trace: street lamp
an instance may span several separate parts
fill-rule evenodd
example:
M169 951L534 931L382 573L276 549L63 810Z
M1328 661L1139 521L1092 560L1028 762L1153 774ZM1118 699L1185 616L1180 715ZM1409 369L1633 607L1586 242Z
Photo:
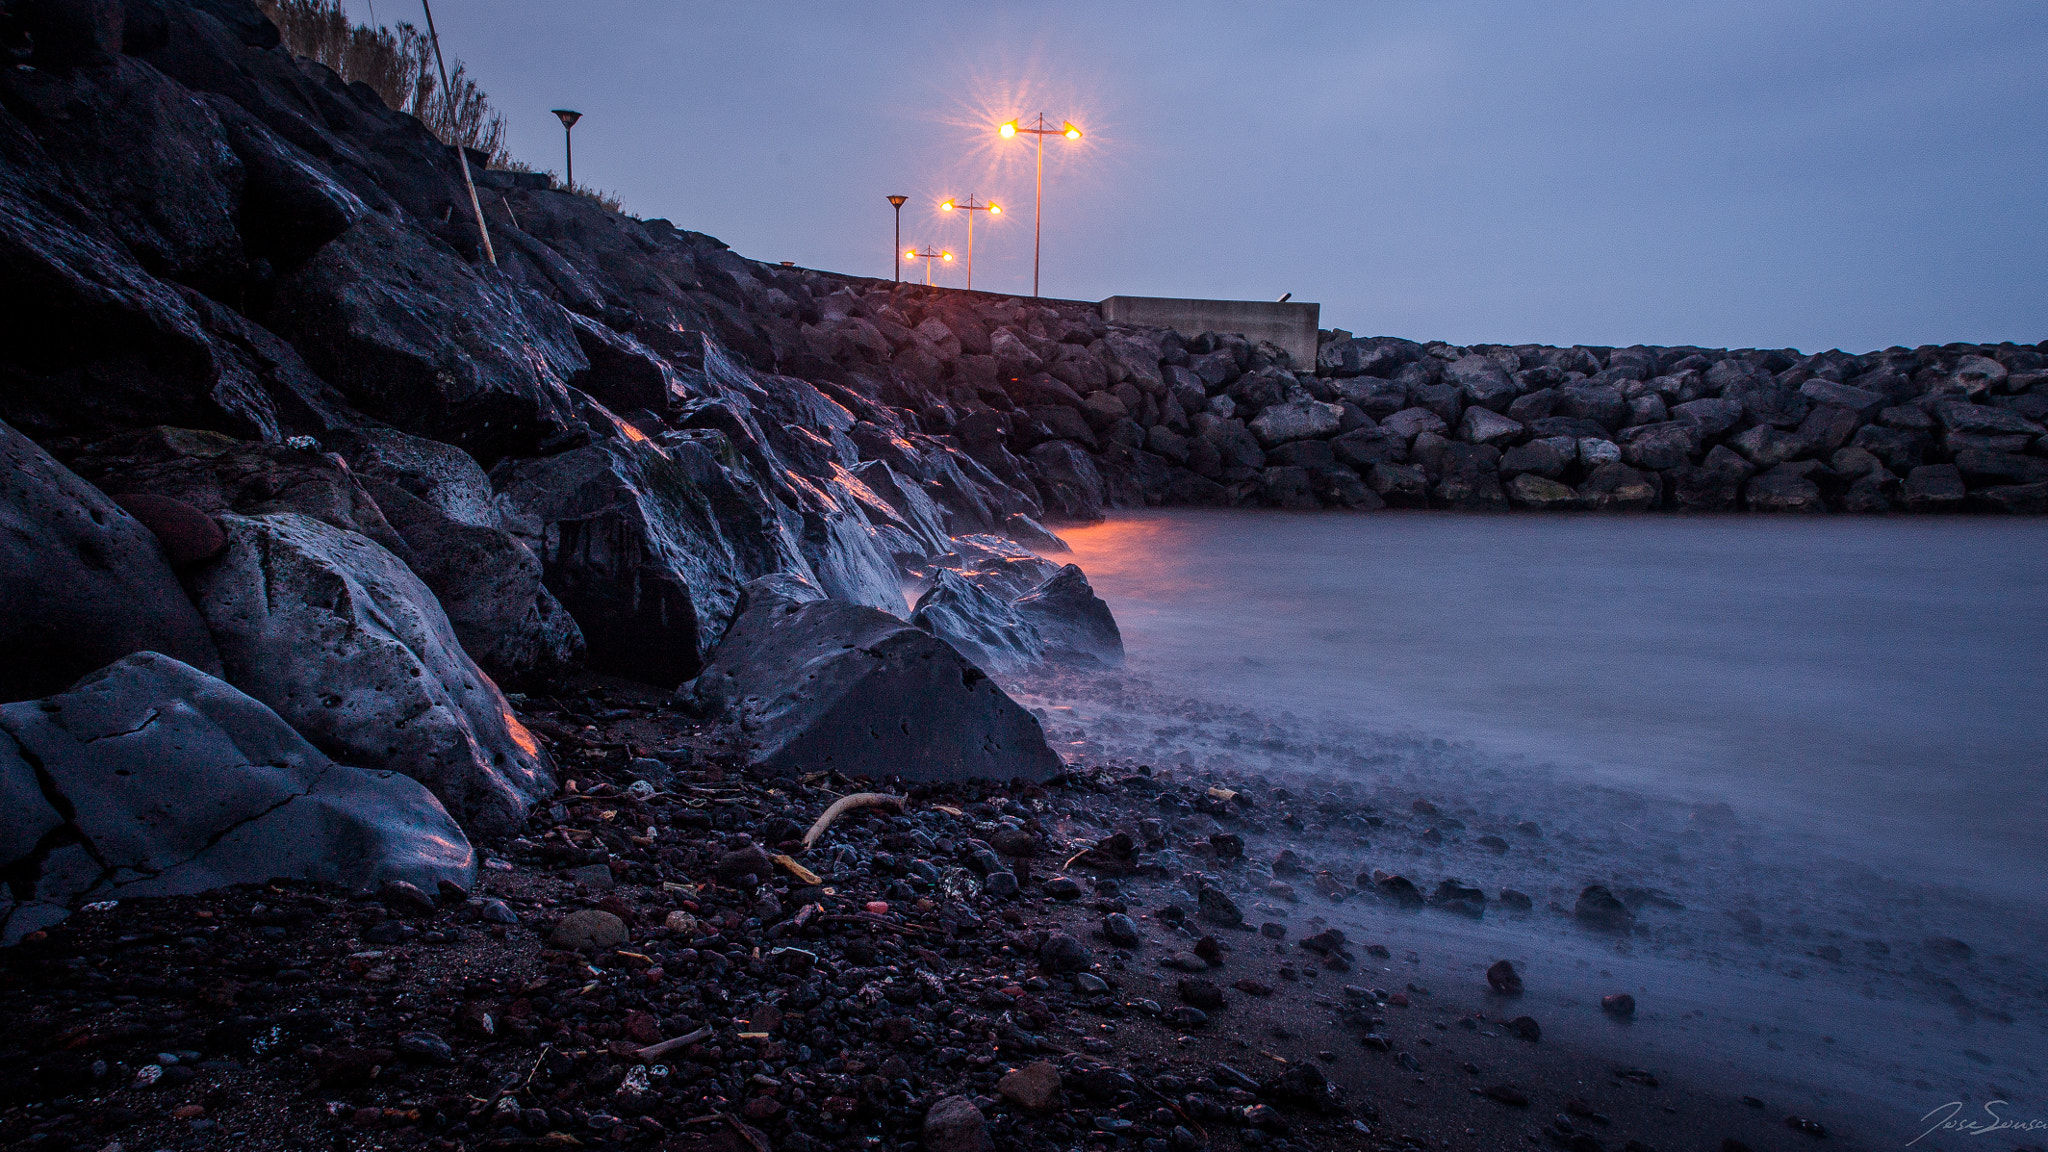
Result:
M904 250L902 254L904 259L920 259L924 261L924 282L926 286L931 286L931 261L936 260L950 263L955 259L950 250L933 250L928 247L923 252L915 248Z
M971 193L966 203L956 203L955 199L949 198L939 204L940 210L949 212L957 210L967 213L968 227L968 239L966 269L967 281L967 289L972 290L973 250L973 225L975 212L986 211L992 215L1000 215L1002 211L1001 207L995 203L976 204Z
M902 195L891 195L886 198L895 210L895 250L901 252L900 235L900 216L901 208L909 197ZM901 283L900 268L902 260L900 256L892 256L895 281Z
M573 169L573 151L571 143L571 131L582 116L581 112L565 109L551 110L560 120L565 130L565 183L570 190L574 190Z
M1021 133L1035 135L1037 139L1037 171L1034 210L1034 298L1039 296L1039 261L1042 208L1044 138L1049 135L1060 135L1071 141L1082 139L1082 130L1066 121L1057 129L1047 127L1045 117L1042 113L1037 116L1036 127L1021 126L1018 120L1009 121L999 126L999 135L1005 139L1012 138Z

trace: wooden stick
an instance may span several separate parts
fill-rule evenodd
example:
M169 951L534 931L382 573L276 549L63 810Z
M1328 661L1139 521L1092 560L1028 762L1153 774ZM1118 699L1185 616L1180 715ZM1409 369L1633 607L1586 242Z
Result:
M876 793L856 793L842 797L827 808L803 838L803 846L807 851L840 816L849 811L861 808L889 808L899 813L904 810L905 797Z
M673 1052L710 1038L714 1033L713 1027L705 1026L687 1034L638 1049L635 1055L642 1060L654 1060Z

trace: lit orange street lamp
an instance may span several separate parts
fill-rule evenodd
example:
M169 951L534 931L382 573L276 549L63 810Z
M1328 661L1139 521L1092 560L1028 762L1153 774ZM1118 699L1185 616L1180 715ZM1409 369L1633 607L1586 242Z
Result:
M1083 132L1070 122L1065 122L1057 129L1047 127L1045 117L1042 113L1037 116L1036 127L1024 127L1015 119L999 126L999 135L1005 138L1012 138L1021 133L1035 135L1037 139L1037 170L1034 211L1034 298L1039 295L1040 235L1042 219L1042 207L1044 138L1049 135L1060 135L1071 141L1082 139Z
M931 250L928 245L924 252L914 248L903 251L903 259L924 260L924 282L926 286L931 286L931 261L936 260L949 263L955 259L950 250Z
M957 210L967 213L968 227L968 238L966 272L968 289L972 290L973 252L973 225L975 212L986 211L992 215L1000 215L1003 209L995 203L976 204L971 193L965 203L957 203L953 197L940 202L939 210L949 212Z

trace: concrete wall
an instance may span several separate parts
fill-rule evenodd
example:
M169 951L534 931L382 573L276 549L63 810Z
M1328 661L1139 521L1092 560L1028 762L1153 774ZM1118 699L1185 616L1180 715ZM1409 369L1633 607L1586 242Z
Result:
M1190 338L1206 331L1241 334L1253 341L1268 340L1289 352L1297 369L1314 371L1320 306L1316 303L1209 300L1115 296L1100 302L1102 318L1113 323L1166 327Z

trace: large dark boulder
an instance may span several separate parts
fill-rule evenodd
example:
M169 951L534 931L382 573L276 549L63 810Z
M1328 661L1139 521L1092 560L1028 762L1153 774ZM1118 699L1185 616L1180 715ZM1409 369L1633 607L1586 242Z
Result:
M220 657L204 623L178 582L156 538L107 496L66 469L13 428L0 423L0 700L19 700L56 693L86 673L136 651L158 650L216 675L221 670Z
M51 698L0 707L0 866L13 884L12 901L0 902L0 946L62 919L80 903L117 897L174 895L284 877L362 888L400 880L432 893L442 880L469 886L476 862L468 840L429 790L404 776L332 763L266 706L211 676L160 653L144 652L124 658Z
M1047 660L1092 663L1113 667L1123 664L1124 650L1119 629L1107 604L1097 596L1078 565L1069 564L1014 602L1013 608L1022 621L1034 627L1045 644Z
M728 710L750 737L749 765L770 776L830 769L850 777L902 777L908 780L1046 778L1060 767L1037 721L951 646L924 630L875 609L828 600L800 603L772 594L755 595L717 647L702 673L685 688L685 698L707 711Z
M492 481L514 516L516 530L541 561L545 585L576 620L587 642L587 663L593 670L656 684L677 683L693 675L731 618L743 583L782 570L812 575L800 552L796 528L736 457L723 432L692 430L664 437L662 443L603 441L541 459L506 461L493 470Z
M930 587L918 600L909 622L943 639L981 669L999 673L1018 673L1044 662L1046 645L1037 628L1019 616L1012 602L972 582L953 569L939 568Z
M353 463L353 471L406 546L410 565L435 593L465 651L496 680L509 684L548 680L574 668L581 661L585 640L572 617L542 582L541 560L513 532L486 474L469 455L458 448L387 429L365 429L336 438Z
M552 770L533 736L518 722L498 688L464 653L433 594L404 563L372 541L300 513L280 512L255 516L223 515L230 546L220 558L191 575L192 591L219 646L229 682L270 707L324 751L344 762L402 773L425 784L467 828L494 836L517 829L531 805L553 790Z
M379 503L341 459L314 448L240 440L216 432L161 426L120 434L85 446L72 460L73 469L99 487L116 495L143 493L175 498L207 513L234 512L246 513L299 512L368 538L410 561L409 544L390 526Z
M478 270L420 232L373 214L343 232L297 269L277 280L266 324L294 344L318 372L359 408L405 431L461 446L485 463L559 443L582 427L568 383L591 367L565 311L536 294Z
M1092 523L1103 519L1104 488L1102 478L1092 459L1069 440L1052 440L1031 449L1029 457L1036 471L1039 489L1045 499L1048 516L1057 522Z

